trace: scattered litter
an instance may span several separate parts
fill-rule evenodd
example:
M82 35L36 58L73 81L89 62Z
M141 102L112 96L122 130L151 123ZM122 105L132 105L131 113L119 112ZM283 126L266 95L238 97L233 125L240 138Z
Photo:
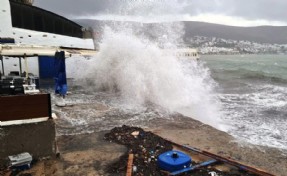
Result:
M213 171L208 173L210 174L209 175L213 176L217 176L219 175L215 172Z
M120 175L131 174L135 176L157 176L176 175L181 176L185 175L200 176L242 176L255 176L255 174L251 174L240 170L232 170L229 172L218 171L215 167L208 167L218 162L217 160L213 159L202 161L191 161L191 163L186 160L183 161L183 165L179 165L181 169L173 171L163 171L158 165L159 160L159 156L164 153L173 150L172 143L152 133L137 127L131 127L123 125L125 126L113 128L109 133L105 134L104 139L108 141L113 142L127 146L127 152L119 158L119 160L109 164L105 169L106 172L112 175L115 174ZM132 165L126 163L131 163L129 157L131 153L134 155ZM139 132L137 137L134 136L134 132ZM128 165L130 170L128 172ZM214 175L209 175L212 173Z
M135 131L131 133L132 135L136 137L137 136L139 135L139 131Z
M30 167L30 165L32 161L32 157L29 153L25 152L26 153L17 154L19 155L8 156L10 164L10 168L14 169L18 169L22 170L29 169Z
M108 141L112 141L120 144L128 146L128 153L122 156L118 161L107 166L106 171L111 174L120 173L126 173L127 169L127 165L129 153L132 152L134 155L133 166L132 168L134 172L136 167L136 175L147 175L158 176L162 175L161 171L158 169L157 164L156 158L159 154L163 153L172 149L172 145L167 142L163 139L157 136L150 132L145 132L142 128L124 126L122 127L115 128L105 135L105 139ZM136 139L133 134L138 134Z
M133 166L133 172L137 172L137 166Z

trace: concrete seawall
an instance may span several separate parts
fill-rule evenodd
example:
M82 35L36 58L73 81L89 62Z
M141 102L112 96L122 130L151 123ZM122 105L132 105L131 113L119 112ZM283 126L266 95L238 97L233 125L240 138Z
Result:
M55 127L55 122L52 120L47 120L47 121L36 123L29 124L15 125L0 127L0 164L5 164L5 161L9 155L13 155L18 154L24 152L29 152L33 157L33 159L37 159L43 157L54 155L56 151L55 138L56 134Z

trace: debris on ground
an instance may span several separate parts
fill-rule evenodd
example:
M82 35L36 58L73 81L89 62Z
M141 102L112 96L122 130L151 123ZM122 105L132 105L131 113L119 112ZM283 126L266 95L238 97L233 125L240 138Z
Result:
M157 163L156 159L158 155L167 151L172 150L172 145L165 140L157 136L150 132L145 132L142 128L124 126L119 128L115 128L105 135L105 140L106 140L127 146L128 148L128 152L134 154L133 166L137 166L132 170L136 171L136 176L141 174L146 175L161 175L161 171L157 169ZM128 153L124 154L118 162L110 165L107 169L107 173L125 173L127 169L126 167L128 158Z
M156 135L151 132L147 132L140 128L136 127L130 127L123 125L125 126L113 128L110 132L105 135L104 139L108 141L113 142L124 145L128 148L128 152L120 157L118 161L107 166L106 172L112 175L114 174L121 175L126 175L129 154L134 154L132 171L134 176L143 176L147 175L152 176L164 176L168 174L160 170L157 164L157 159L159 155L165 152L172 150L173 148L172 144L168 141ZM181 174L181 175L204 176L212 175L223 176L254 176L253 174L249 174L244 172L240 172L236 170L228 173L222 172L215 169L211 167L203 167L190 172ZM200 164L194 162L191 164Z

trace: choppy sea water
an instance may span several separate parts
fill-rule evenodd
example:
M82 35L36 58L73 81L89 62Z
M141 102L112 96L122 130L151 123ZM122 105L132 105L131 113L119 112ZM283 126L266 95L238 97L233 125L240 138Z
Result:
M66 135L74 135L86 133L91 133L100 131L109 130L115 127L125 125L143 127L150 127L150 121L156 119L161 118L165 120L172 120L169 116L170 112L166 111L167 110L161 108L157 108L152 105L142 106L137 106L129 102L122 99L119 94L115 93L103 92L95 92L87 91L86 89L77 87L70 87L71 92L64 100L60 97L56 96L52 93L53 111L60 117L56 120L57 128L57 136ZM66 106L64 107L58 106L64 103Z
M220 101L221 106L220 113L222 122L227 128L227 132L232 135L239 141L247 142L258 145L273 147L286 150L287 142L287 61L284 56L276 55L247 55L245 56L202 56L200 62L208 68L211 76L217 84L213 93ZM150 121L156 118L166 118L166 120L173 120L168 118L169 112L162 109L157 109L151 105L147 106L136 106L128 100L121 97L119 93L90 91L84 88L72 87L72 94L67 96L66 103L75 105L88 104L88 106L66 109L54 107L54 110L61 115L62 119L58 123L59 128L58 131L59 135L66 134L75 134L110 129L116 126L120 126L125 124L146 127L148 127ZM105 105L108 109L96 112L97 104Z
M231 128L227 131L239 140L247 141L254 144L273 147L287 150L287 56L283 55L246 55L244 56L236 55L234 56L202 56L201 60L206 63L207 67L211 70L211 75L218 84L216 91L222 104L223 120Z

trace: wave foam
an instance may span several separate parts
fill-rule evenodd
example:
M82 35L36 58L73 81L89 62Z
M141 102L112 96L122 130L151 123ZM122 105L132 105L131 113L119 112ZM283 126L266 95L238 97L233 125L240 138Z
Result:
M131 29L124 28L116 31L106 27L104 31L103 39L100 45L100 51L97 57L89 61L88 65L83 72L84 74L78 75L79 81L84 78L88 78L86 83L91 87L93 91L100 91L102 90L114 92L120 92L122 98L131 104L139 104L143 105L147 103L153 103L159 105L172 111L177 111L220 129L219 107L213 92L213 83L209 74L209 70L199 63L192 60L182 63L175 56L166 54L163 50L159 48L156 42L152 42L136 35Z

